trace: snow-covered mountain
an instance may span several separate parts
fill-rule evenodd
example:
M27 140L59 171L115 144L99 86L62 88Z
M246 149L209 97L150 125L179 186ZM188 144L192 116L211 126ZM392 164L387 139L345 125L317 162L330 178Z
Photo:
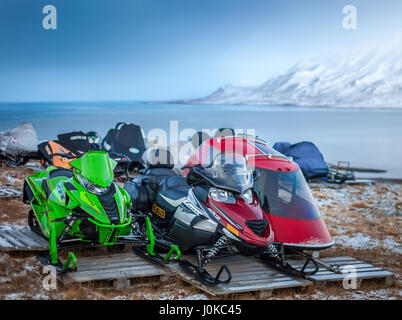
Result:
M189 101L190 103L278 105L321 106L344 107L402 108L402 36L401 35L382 43L377 43L376 46L366 45L316 59L298 63L287 71L272 78L259 86L253 87L244 87L229 85L223 86L207 97Z

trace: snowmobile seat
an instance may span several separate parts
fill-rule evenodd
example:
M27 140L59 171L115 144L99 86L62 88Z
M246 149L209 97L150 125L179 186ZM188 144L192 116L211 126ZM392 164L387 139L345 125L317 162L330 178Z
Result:
M187 196L190 187L187 183L185 177L177 176L172 176L162 181L160 185L159 190L156 201L157 205L166 211L166 218L170 219L173 215L177 207L184 201Z
M191 187L188 185L185 177L177 176L173 176L168 178L163 182L168 191L169 190L175 191L176 195L182 195L187 196L188 191Z
M185 177L173 176L175 177L170 177L164 180L160 185L159 193L163 195L164 197L172 200L175 201L186 197L190 188L190 187L187 183Z
M173 158L169 150L162 148L153 148L155 149L148 150L146 156L146 160L145 162L146 166L145 175L150 175L155 177L158 183L160 183L164 180L170 177L177 176L177 175L173 169L174 165Z
M153 169L148 169L145 171L145 175L154 176L159 184L160 183L167 178L177 176L177 174L172 169L164 168L151 168Z

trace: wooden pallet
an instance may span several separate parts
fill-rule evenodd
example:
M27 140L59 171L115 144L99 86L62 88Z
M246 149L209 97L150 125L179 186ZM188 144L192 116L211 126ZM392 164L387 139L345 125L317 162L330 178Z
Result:
M0 186L0 198L8 198L19 197L22 195L22 191L18 190L17 190L13 188L8 187Z
M89 282L96 281L113 281L113 284L116 289L126 288L130 286L130 279L139 278L147 279L146 278L165 276L165 275L170 272L167 268L164 268L150 262L134 253L123 253L117 254L79 258L77 265L77 271L68 273L62 276L60 279L64 284Z
M182 280L215 297L226 297L235 294L251 292L256 294L257 298L261 298L268 297L272 294L272 290L278 289L300 287L304 287L312 284L312 282L304 279L295 278L268 266L264 263L254 258L237 255L218 258L210 262L206 268L211 275L215 275L222 265L226 265L229 269L232 275L231 283L214 286L208 286L203 284L197 280L191 275L183 271L177 264L171 265L171 269ZM195 264L195 256L184 256L184 258ZM226 277L223 273L222 278Z
M290 276L275 269L256 259L237 255L215 259L207 265L207 269L212 275L216 274L222 265L227 265L232 273L232 282L226 285L210 286L204 285L182 270L176 263L170 264L168 268L158 266L132 253L118 254L78 258L78 271L64 275L61 280L66 283L75 282L79 283L93 281L112 280L116 288L130 286L130 279L164 276L168 277L172 273L177 275L181 279L209 294L216 297L248 292L256 292L258 297L269 296L272 290L284 288L309 286L314 283L318 285L324 285L329 282L342 282L347 274L338 274L322 268L314 275L309 277L310 281ZM8 226L0 226L0 251L48 251L48 244L46 240L40 237L27 228L12 228ZM350 257L321 258L320 260L327 264L339 265L341 269L348 265L356 268L357 285L360 286L363 280L374 279L385 279L385 285L392 285L394 281L394 274L383 269ZM195 255L183 256L183 258L195 263ZM289 261L292 265L300 267L303 261Z
M394 281L394 274L379 267L377 267L362 261L360 261L351 257L335 257L331 258L325 258L319 259L330 266L331 264L340 266L340 271L344 270L345 273L339 274L330 271L324 268L320 268L318 272L314 275L308 278L313 281L318 285L324 285L328 282L336 282L343 281L348 274L347 269L344 267L350 266L356 268L356 274L357 286L359 287L363 280L376 279L384 279L386 285L392 285ZM290 261L291 264L300 267L302 264L302 262L296 261Z
M48 250L48 242L43 238L39 236L33 232L28 228L12 228L8 226L0 226L0 251L41 251Z

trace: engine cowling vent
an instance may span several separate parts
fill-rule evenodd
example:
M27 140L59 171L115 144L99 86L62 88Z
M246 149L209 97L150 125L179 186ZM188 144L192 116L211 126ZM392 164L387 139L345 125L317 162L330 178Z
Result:
M256 235L261 236L263 235L268 225L268 219L263 219L265 220L246 220L245 222L246 224Z

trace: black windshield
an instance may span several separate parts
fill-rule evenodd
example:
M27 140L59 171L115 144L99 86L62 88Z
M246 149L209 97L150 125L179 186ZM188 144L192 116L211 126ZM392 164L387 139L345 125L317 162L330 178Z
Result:
M265 211L273 215L294 219L304 220L317 219L321 217L319 210L314 200L310 190L300 169L292 172L281 172L263 169L258 169L260 173L260 177L254 183L254 187L262 207Z

